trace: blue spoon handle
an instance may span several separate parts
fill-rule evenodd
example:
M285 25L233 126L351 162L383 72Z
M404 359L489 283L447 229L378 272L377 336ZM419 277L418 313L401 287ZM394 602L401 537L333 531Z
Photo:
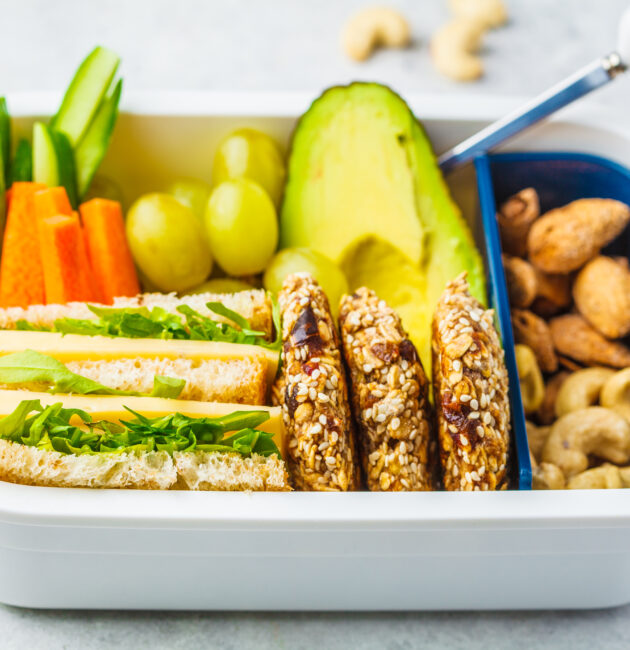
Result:
M618 54L614 52L606 57L598 59L530 101L520 108L488 126L441 155L438 160L441 170L445 173L470 161L476 157L498 146L510 138L576 100L607 83L626 68Z

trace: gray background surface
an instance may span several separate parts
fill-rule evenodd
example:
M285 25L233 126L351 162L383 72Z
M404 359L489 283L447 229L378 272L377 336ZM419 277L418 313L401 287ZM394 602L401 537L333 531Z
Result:
M512 21L508 27L488 34L485 45L486 77L475 84L459 85L439 77L429 63L427 43L432 31L448 17L445 0L392 0L410 17L416 44L406 52L382 52L362 66L347 61L339 51L339 31L345 19L363 0L112 0L0 0L0 92L62 89L79 59L96 43L105 44L122 54L126 89L311 90L353 79L380 79L401 91L532 95L597 56L614 48L616 23L628 0L507 0ZM585 612L495 613L442 613L288 614L93 612L34 611L0 606L0 648L204 648L327 648L384 648L400 650L423 647L456 648L590 648L627 649L630 645L630 608ZM630 81L622 81L596 95L596 101L628 107L630 97ZM95 589L99 583L95 566Z

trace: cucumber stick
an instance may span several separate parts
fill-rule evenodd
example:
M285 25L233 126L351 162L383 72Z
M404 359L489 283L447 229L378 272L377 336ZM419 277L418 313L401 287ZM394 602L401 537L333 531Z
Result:
M6 101L4 97L0 97L0 167L3 178L3 183L5 188L9 185L10 164L11 138L10 117L8 111Z
M65 94L59 110L51 122L51 127L66 134L72 147L76 147L82 139L94 117L104 96L110 86L120 62L119 58L114 52L102 47L96 47L80 65Z
M17 146L11 169L11 183L24 181L24 182L32 181L32 148L29 141L25 139L20 139Z
M69 140L66 135L40 122L35 122L33 129L33 180L38 183L42 183L50 187L61 186L65 187L71 204L75 208L77 204L76 181L74 155Z
M116 121L122 88L122 80L119 80L111 92L104 99L98 109L88 129L79 144L75 149L75 158L77 177L77 185L78 195L81 199L88 189L95 173L106 153Z

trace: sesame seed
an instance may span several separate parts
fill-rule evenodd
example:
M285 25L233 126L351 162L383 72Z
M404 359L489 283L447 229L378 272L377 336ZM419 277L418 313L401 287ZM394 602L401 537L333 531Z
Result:
M373 369L372 365L368 364L364 364L363 367L363 369L364 373L369 374Z
M462 394L459 399L460 399L461 402L465 403L471 400L471 396L467 394Z
M398 417L394 417L391 421L390 426L391 424L391 429L394 431L398 429L400 426L400 420Z
M327 465L330 467L334 466L336 463L336 458L332 456L328 456L325 460L326 465Z
M484 436L484 428L482 425L478 425L476 429L476 432L480 438Z
M312 374L311 376L313 380L316 380L320 375L320 370L316 369L312 372Z
M475 411L479 409L479 404L477 400L478 399L472 399L470 403L470 408L474 410Z
M375 418L376 422L383 422L386 420L387 416L383 413L379 413Z
M311 428L311 434L317 434L321 432L322 430L322 425L319 423L315 423Z
M300 299L299 304L300 306L304 306L308 305L309 301L309 298L305 296Z
M490 413L486 411L483 416L483 422L488 425L489 424L491 423L492 419L492 417Z
M471 419L477 419L480 417L480 413L478 411L474 411L470 413L468 417Z
M313 401L315 401L317 397L317 392L314 388L310 388L308 392L309 396L309 398Z
M462 364L460 360L459 359L455 359L457 360L454 360L452 365L454 370L459 373L462 369Z
M403 371L405 371L407 370L409 365L407 360L403 359L401 362L401 367Z
M479 481L480 479L480 477L476 470L475 472L474 469L471 473L471 476L474 481Z
M448 427L449 431L450 431L453 433L457 433L458 430L456 426L452 424L449 424Z
M336 431L332 431L330 435L330 439L333 444L337 442L339 437L338 433Z
M401 454L405 454L407 450L406 445L404 441L402 441L400 445L400 452Z
M337 387L338 383L338 376L335 374L334 374L330 376L330 380L334 387Z
M465 446L469 444L469 442L466 436L465 435L461 435L460 437L460 441L462 445L466 445Z
M321 424L325 426L327 423L327 418L324 414L320 415L318 419Z
M321 393L321 392L317 394L318 399L323 402L328 402L329 400L329 396L324 393Z

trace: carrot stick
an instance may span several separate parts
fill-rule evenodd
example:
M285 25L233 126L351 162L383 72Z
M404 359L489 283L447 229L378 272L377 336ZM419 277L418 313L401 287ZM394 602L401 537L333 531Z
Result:
M111 304L116 296L134 296L140 292L138 278L126 237L121 205L117 202L105 199L93 199L79 206L86 237L88 255L102 299L107 304Z
M43 218L39 224L40 234L41 257L43 266L46 298L48 303L62 304L73 301L88 301L92 299L91 293L85 272L81 267L80 257L77 253L82 241L82 234L79 220L76 214L69 215L57 215Z
M99 284L96 280L89 258L87 251L87 244L85 231L81 224L78 212L74 211L72 213L79 224L80 230L80 236L77 245L76 255L82 284L82 292L89 297L84 300L91 301L102 303L104 298L101 292Z
M3 250L0 262L0 307L18 306L25 307L31 304L44 304L44 279L38 244L37 225L32 197L38 190L43 189L45 185L29 182L15 182L12 186L3 243Z
M52 187L36 192L33 199L34 201L36 215L38 220L48 217L58 215L68 215L72 214L72 208L67 195L66 191L64 187Z

